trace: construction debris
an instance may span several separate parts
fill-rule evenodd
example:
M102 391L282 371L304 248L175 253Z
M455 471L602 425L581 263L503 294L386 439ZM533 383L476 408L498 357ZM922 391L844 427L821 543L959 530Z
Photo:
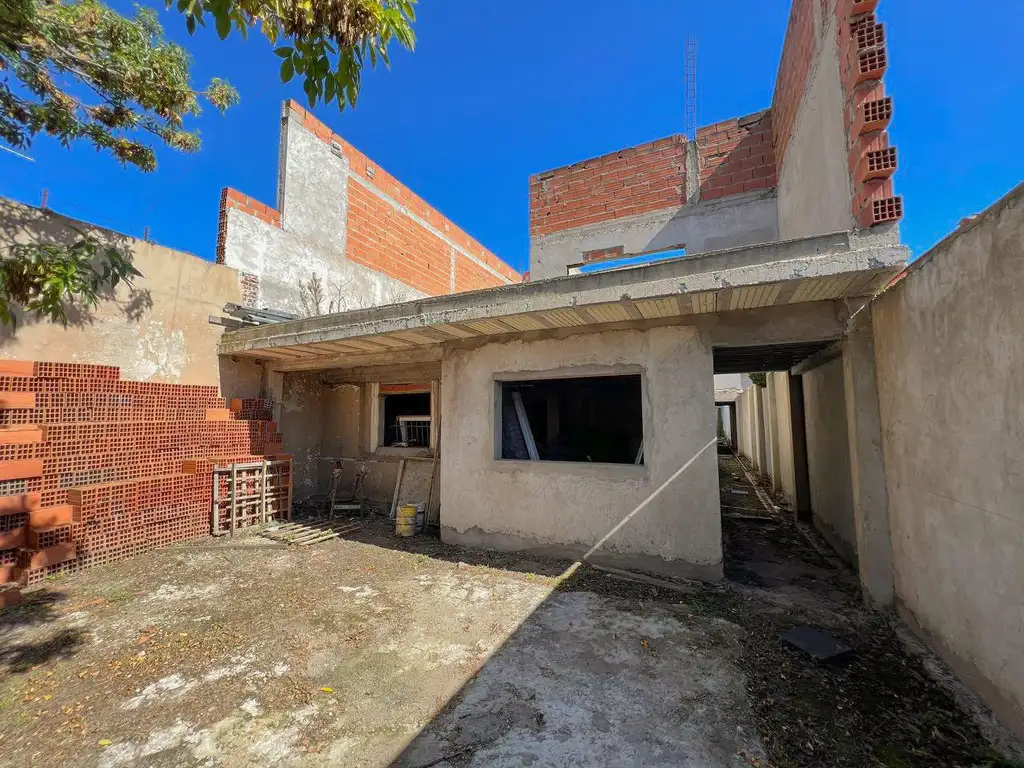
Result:
M272 540L290 545L307 546L353 533L359 529L359 524L352 522L337 522L329 520L314 520L312 521L273 523L262 531L261 535Z
M782 640L804 651L819 661L830 662L841 660L852 653L852 648L838 641L826 631L806 626L799 626L783 632L780 636Z

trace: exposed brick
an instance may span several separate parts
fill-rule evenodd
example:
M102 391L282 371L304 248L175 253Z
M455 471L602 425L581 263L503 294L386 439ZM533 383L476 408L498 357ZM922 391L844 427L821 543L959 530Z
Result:
M632 215L681 206L686 203L686 139L678 135L661 139L534 175L530 180L530 235L542 235Z
M773 112L766 111L752 115L723 121L698 130L697 139L700 170L700 199L712 200L744 192L753 192L774 188L776 181L775 153L772 143Z
M894 146L883 149L875 150L865 154L861 161L859 176L861 181L888 178L894 173L897 167L897 154Z
M893 112L893 103L891 97L885 97L880 99L868 100L859 105L857 120L854 124L853 135L860 135L886 129L891 121Z
M6 392L0 392L0 409L28 409L35 408L35 403L36 395L32 392Z
M903 216L903 203L901 197L896 196L887 198L872 200L863 209L859 222L862 227L869 227L879 224L901 220Z
M347 258L382 272L430 295L448 294L452 291L451 256L456 255L455 290L459 291L490 287L522 281L519 274L377 164L333 131L292 99L286 108L301 118L302 126L326 143L337 147L349 163L350 172L397 203L401 208L394 207L360 183L349 183L348 219ZM445 238L460 246L453 249ZM417 218L430 225L424 227Z
M196 460L204 472L185 476L181 466L187 456L214 455L231 462L258 462L280 448L280 438L265 400L242 400L240 410L229 410L215 387L122 381L116 368L75 364L33 363L33 377L0 376L0 393L13 386L15 393L34 393L37 407L31 410L41 441L27 446L37 451L37 460L0 462L0 500L0 582L17 581L31 586L50 575L128 557L158 546L209 534L212 498L212 463L207 459ZM231 414L229 420L205 421L207 410ZM0 452L23 448L21 444L0 444ZM22 477L29 468L39 476Z
M581 257L582 262L585 263L609 259L620 258L624 256L624 246L617 246L609 248L591 250L582 252Z
M856 15L873 12L877 7L879 0L856 0L852 5L850 9L851 14Z
M784 161L787 148L793 132L798 110L805 90L816 47L813 25L813 7L810 0L792 0L784 45L776 81L772 105L773 121L773 141L776 161L781 165Z

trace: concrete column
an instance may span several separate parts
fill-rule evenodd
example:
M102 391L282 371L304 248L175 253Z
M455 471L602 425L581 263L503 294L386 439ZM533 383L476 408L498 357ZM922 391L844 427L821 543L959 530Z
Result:
M891 607L894 595L892 547L884 466L882 455L880 417L871 313L865 310L854 317L853 326L843 343L843 364L855 525L859 573L864 594L868 601L880 607Z
M751 458L760 473L766 474L767 457L765 427L766 423L764 409L764 401L765 389L755 384L750 390L754 392L753 413L754 439L754 449L755 453Z
M284 373L280 371L269 369L264 370L262 387L263 393L261 396L272 401L272 407L273 419L280 427L281 421L284 384Z
M789 386L790 413L793 448L794 480L795 488L794 510L798 520L808 523L813 522L810 497L806 431L803 388L803 378L799 375L791 375L788 380Z

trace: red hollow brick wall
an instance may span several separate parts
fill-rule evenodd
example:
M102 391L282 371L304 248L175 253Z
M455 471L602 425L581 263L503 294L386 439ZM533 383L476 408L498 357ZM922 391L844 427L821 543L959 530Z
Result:
M288 101L287 109L301 120L302 126L348 160L350 177L348 188L346 259L381 272L429 295L438 295L498 286L522 280L522 276L401 183L294 101ZM217 262L224 263L227 232L227 211L233 208L273 226L282 227L280 212L233 189L225 188L221 196L217 250ZM488 266L493 272L481 266L475 259ZM454 276L451 270L454 254Z
M544 235L588 224L680 206L686 204L686 137L675 135L534 175L530 180L530 235Z
M784 163L786 151L793 132L800 105L808 83L808 77L817 47L814 35L813 0L792 0L789 19L773 97L772 110L774 116L773 125L773 141L776 160L780 167ZM820 0L823 16L829 0Z
M700 200L710 200L742 193L772 189L776 184L776 170L772 139L773 115L766 111L745 117L730 119L699 129L697 133L700 171Z
M0 467L0 584L34 585L49 575L129 557L160 546L211 534L214 465L261 462L265 459L289 461L272 417L270 401L253 399L224 400L214 386L195 386L122 380L117 367L97 365L0 360ZM291 496L284 486L271 498L276 511L287 516Z
M356 262L385 273L432 296L451 292L451 253L455 254L455 292L505 285L506 282L480 266L458 249L452 249L443 236L511 282L521 282L521 275L471 237L373 161L367 157L294 101L289 101L288 108L302 119L302 125L327 144L337 145L349 163L350 173L360 179L349 182L348 242L346 256ZM396 204L374 193L368 186L377 190Z
M847 139L850 180L853 197L852 214L862 228L900 219L903 211L902 199L895 196L891 176L896 169L896 154L889 145L887 128L892 115L892 100L886 97L882 81L887 65L885 26L877 22L874 12L879 0L834 0L835 27L838 35L839 64ZM806 89L812 64L822 48L814 30L814 0L793 0L773 98L773 140L776 162L782 167ZM826 17L832 4L829 0L818 0L823 20L822 31L831 28ZM886 160L879 167L879 157Z

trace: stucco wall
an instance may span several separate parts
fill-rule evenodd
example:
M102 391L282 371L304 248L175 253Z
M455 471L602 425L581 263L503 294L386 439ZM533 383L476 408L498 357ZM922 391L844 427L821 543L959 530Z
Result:
M191 255L135 239L6 199L0 199L0 251L15 243L70 243L78 239L82 230L128 253L143 277L135 279L132 288L122 285L102 298L97 309L73 315L70 327L23 317L14 333L8 327L0 331L0 358L118 365L124 378L188 384L221 384L221 368L215 348L223 327L208 323L209 315L220 315L226 302L240 302L237 271ZM232 366L232 381L252 380L241 371L244 366ZM224 394L255 396L251 389L231 389Z
M326 493L329 489L329 466L319 460L324 453L325 430L330 437L335 431L325 423L325 396L328 390L320 381L317 373L287 373L284 377L279 428L283 437L283 443L289 453L293 454L293 494L296 502L316 493Z
M1023 184L973 222L958 230L911 266L908 276L872 305L897 600L927 636L1019 735L1024 736L1024 521L1024 471L1020 468L1024 438L1024 254L1024 188Z
M843 362L839 357L803 374L809 491L815 525L838 552L849 561L856 562L856 538L846 408L845 404Z
M830 11L822 16L821 3L807 3L814 17L813 54L806 87L799 105L778 176L778 223L780 240L851 229L854 225L843 104L844 94L840 78L836 13Z
M772 477L774 490L781 492L792 505L796 503L796 481L789 385L789 374L785 372L775 372L768 375L770 406L773 412L773 472Z
M666 327L643 331L618 331L531 342L517 341L474 348L446 350L442 371L441 525L443 539L502 549L527 549L546 553L578 555L596 544L707 444L716 434L711 351L692 327ZM541 377L641 371L646 464L641 466L550 462L503 461L495 459L495 382L507 374L529 373ZM721 538L715 449L713 445L698 456L692 465L609 539L593 557L651 570L713 578L721 576Z
M569 265L581 263L584 252L621 246L627 255L685 247L687 255L778 240L777 208L774 190L733 196L729 198L697 203L645 214L625 217L545 235L531 236L530 263L530 280L565 276Z

